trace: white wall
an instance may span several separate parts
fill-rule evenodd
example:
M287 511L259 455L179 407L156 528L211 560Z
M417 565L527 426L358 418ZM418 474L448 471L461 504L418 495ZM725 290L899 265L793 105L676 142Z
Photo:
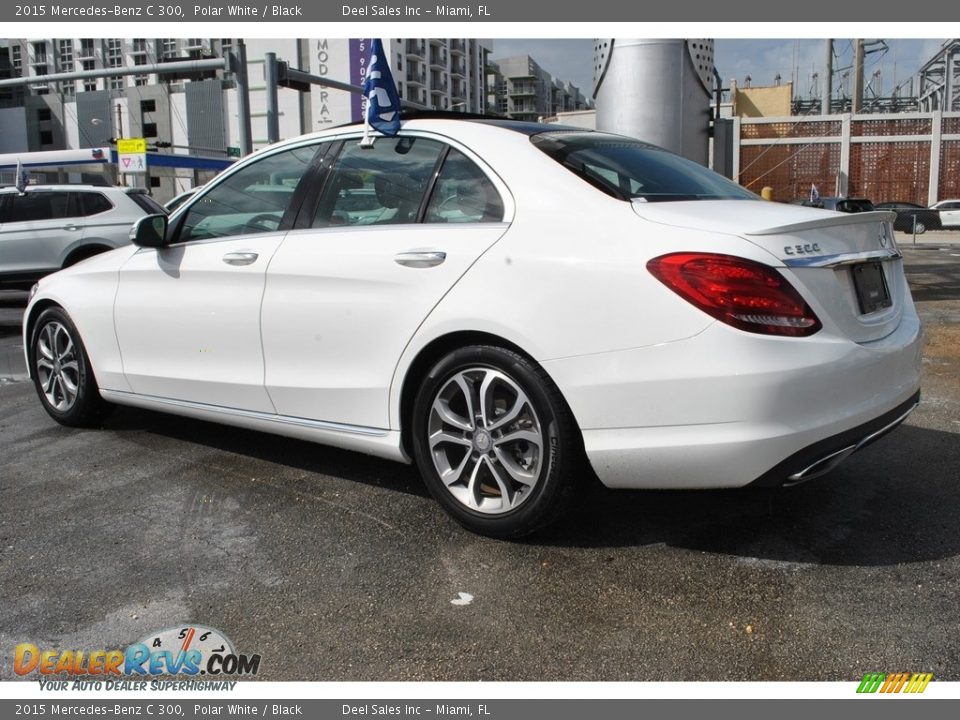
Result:
M0 135L0 153L25 152L28 147L28 141L26 117L26 109L22 107L0 109L0 127L2 131Z

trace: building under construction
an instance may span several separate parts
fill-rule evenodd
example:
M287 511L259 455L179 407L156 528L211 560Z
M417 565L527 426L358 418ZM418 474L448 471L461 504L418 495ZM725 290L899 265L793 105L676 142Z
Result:
M792 87L758 88L730 88L730 103L733 127L730 175L745 186L759 193L764 186L773 188L773 199L785 201L806 197L814 184L822 194L866 197L876 202L907 201L927 205L942 199L960 197L960 38L946 41L937 53L920 68L908 87L904 82L888 96L873 95L863 81L863 54L883 41L856 41L853 90L849 95L841 88L832 88L832 44L828 45L824 87L820 98L792 98ZM792 113L783 115L789 101Z

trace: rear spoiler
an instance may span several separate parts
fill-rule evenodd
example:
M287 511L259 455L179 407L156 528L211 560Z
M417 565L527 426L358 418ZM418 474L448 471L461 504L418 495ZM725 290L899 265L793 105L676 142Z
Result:
M874 211L861 213L843 213L831 212L829 216L823 218L745 232L744 235L753 236L760 236L785 234L824 227L834 227L842 225L854 225L875 222L893 222L896 217L896 213L892 211Z

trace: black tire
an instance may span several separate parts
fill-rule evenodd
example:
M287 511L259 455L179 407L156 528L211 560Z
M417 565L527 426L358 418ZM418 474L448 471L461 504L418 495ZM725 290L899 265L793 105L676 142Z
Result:
M575 494L579 474L584 468L581 436L569 408L554 383L542 368L518 353L497 346L477 345L454 350L438 361L423 380L412 410L412 442L416 463L431 494L448 513L464 527L479 534L502 539L518 539L538 531L561 517ZM474 405L480 405L479 390L489 377L486 406L491 407L489 424L474 410L473 430L447 424L444 419L452 416L434 411L435 401L441 401L460 422L469 414L465 400L469 387ZM430 433L443 432L445 437L462 433L455 443L440 443L432 450ZM452 478L455 463L461 471L457 480L447 485L441 478L438 462ZM514 471L528 474L529 483L516 481ZM539 438L539 450L535 441L509 439L517 435ZM462 459L450 460L461 443ZM472 492L467 474L475 479ZM506 418L515 411L520 413L513 419Z
M62 425L73 427L91 427L97 425L111 407L101 396L86 352L78 331L67 313L61 307L51 307L44 311L37 320L31 336L29 357L35 388L44 408L51 417Z

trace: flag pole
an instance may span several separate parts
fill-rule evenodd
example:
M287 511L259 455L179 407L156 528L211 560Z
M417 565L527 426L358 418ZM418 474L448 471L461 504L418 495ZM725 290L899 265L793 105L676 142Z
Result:
M359 144L360 148L374 148L374 138L371 136L370 111L372 101L370 97L367 97L367 104L364 113L364 130L362 138Z

